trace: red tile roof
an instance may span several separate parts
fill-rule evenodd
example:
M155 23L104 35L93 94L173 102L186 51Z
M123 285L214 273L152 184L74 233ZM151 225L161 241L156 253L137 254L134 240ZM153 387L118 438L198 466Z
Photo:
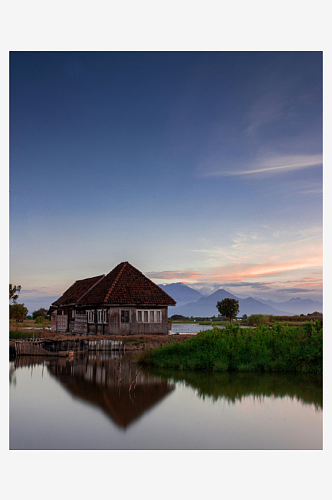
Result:
M127 262L122 262L113 269L109 274L77 282L63 294L63 296L51 305L62 305L75 302L77 305L88 306L101 304L138 305L176 306L176 302L170 296L133 266ZM90 281L91 285L82 294L78 295L78 284ZM96 280L94 283L90 280ZM75 294L76 298L72 300Z
M88 278L76 281L70 288L65 291L63 295L52 304L52 306L56 306L74 304L81 298L95 285L106 275L101 275L96 277Z

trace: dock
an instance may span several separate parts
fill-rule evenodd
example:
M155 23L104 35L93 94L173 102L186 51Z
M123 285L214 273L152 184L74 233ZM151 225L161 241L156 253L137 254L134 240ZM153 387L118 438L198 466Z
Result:
M12 340L9 344L10 356L17 356L27 355L32 356L72 356L76 353L82 353L92 351L124 351L125 346L121 341L103 340L93 341L85 339L62 340L50 339L25 339L23 340Z

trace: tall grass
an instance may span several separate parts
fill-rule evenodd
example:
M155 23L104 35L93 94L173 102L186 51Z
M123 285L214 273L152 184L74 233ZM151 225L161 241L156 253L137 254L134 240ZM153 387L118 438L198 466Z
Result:
M31 338L38 338L43 337L43 330L37 333L37 332L26 331L14 330L10 330L9 333L9 339L12 340L24 339Z
M169 344L159 349L154 349L140 356L140 363L161 368L171 368L183 370L229 371L301 372L306 373L322 373L322 354L323 332L321 322L307 322L300 326L285 326L278 324L271 327L266 325L259 325L256 329L250 328L242 329L238 326L230 325L224 329L214 328L208 331L202 332L186 342Z

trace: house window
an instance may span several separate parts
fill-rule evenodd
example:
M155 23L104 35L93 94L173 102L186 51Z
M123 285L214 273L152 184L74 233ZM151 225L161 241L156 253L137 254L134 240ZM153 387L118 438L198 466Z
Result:
M161 323L162 321L162 315L160 310L137 310L137 322L142 323L140 322L147 323Z
M107 324L107 311L105 310L98 310L97 313L97 318L98 324Z
M129 323L129 312L131 311L122 310L121 313L121 323Z
M89 323L94 323L95 321L95 312L93 310L89 310L88 312L87 310L88 322Z

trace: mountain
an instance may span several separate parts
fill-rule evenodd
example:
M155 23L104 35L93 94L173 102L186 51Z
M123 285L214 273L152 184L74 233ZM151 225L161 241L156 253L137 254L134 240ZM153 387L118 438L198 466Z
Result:
M185 304L199 300L203 295L199 292L180 282L175 283L164 285L157 285L174 299L177 303L177 307L181 306Z
M239 316L245 314L249 315L254 314L289 315L289 313L275 308L267 304L265 304L251 297L244 299L239 298L223 289L220 289L206 297L201 297L199 300L191 302L181 306L177 306L169 310L169 315L178 314L189 317L193 316L196 317L210 317L219 315L216 306L217 302L222 300L225 298L229 298L239 300L239 308L240 306Z
M280 302L276 302L271 300L264 300L260 298L256 299L267 305L269 305L275 308L279 308L289 313L298 314L298 315L312 313L316 311L323 313L323 302L316 301L309 299L302 299L299 297L296 298L293 298L287 301Z

